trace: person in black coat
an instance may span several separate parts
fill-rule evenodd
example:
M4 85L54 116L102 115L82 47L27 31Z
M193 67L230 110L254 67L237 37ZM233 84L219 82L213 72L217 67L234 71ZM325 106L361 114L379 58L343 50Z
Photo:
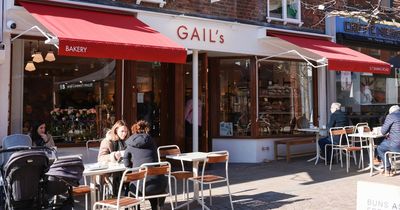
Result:
M318 142L322 156L323 155L325 154L325 145L330 144L339 144L340 140L340 136L334 136L333 141L334 142L331 142L331 138L329 134L329 132L330 128L335 127L341 127L348 126L349 124L349 120L345 113L340 110L341 108L341 104L336 102L333 102L330 109L331 113L331 116L327 126L328 136L324 138L321 138ZM330 147L329 149L328 147L327 153L327 157L324 158L328 158L328 162L330 161L331 151Z
M139 121L131 127L133 135L126 140L127 147L123 159L125 167L138 167L144 163L158 162L157 151L157 147L155 143L149 134L150 129L149 124L145 121ZM166 193L167 183L167 178L161 174L157 176L147 176L146 182L145 193L147 195ZM164 205L165 198L155 198L149 200L151 204L152 210L155 210ZM128 189L132 192L136 192L136 182L131 182Z

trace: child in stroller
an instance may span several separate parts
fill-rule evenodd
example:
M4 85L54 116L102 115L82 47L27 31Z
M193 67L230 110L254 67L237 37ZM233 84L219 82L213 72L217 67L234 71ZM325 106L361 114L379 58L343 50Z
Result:
M4 194L1 199L5 204L4 208L0 205L0 209L20 210L27 209L40 209L48 207L53 204L49 202L54 195L65 194L76 183L78 183L82 176L83 166L82 160L70 159L57 160L50 167L49 159L45 151L52 150L45 147L30 147L29 141L20 141L20 145L7 146L7 142L3 141L3 149L0 153L2 158L1 173L2 177ZM72 203L72 194L68 192L67 202ZM66 176L63 172L68 171ZM63 202L61 206L65 206ZM60 165L60 162L65 163ZM20 137L27 138L22 136Z

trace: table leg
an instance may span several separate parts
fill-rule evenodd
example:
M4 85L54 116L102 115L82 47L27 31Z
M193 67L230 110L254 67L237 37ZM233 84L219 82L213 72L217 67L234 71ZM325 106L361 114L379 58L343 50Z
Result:
M91 191L90 196L90 205L89 209L93 209L92 208L97 199L96 198L96 176L90 176L90 187Z
M316 156L306 161L309 162L315 160L315 166L318 163L319 159L325 160L325 158L320 155L320 151L319 144L318 144L320 136L319 132L316 132L316 144L315 142L316 150Z

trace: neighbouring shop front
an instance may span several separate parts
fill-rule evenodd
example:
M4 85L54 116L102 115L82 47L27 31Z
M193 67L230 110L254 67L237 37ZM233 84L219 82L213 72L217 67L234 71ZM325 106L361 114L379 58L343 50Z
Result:
M353 124L361 122L368 122L371 127L382 125L389 108L391 105L399 103L399 86L400 50L400 27L391 22L384 24L377 23L370 26L363 20L355 18L335 17L330 21L335 21L337 42L347 46L355 50L391 64L391 71L386 74L377 74L369 72L348 72L344 71L338 72L330 78L335 82L333 88L335 92L336 99L345 106L348 113Z

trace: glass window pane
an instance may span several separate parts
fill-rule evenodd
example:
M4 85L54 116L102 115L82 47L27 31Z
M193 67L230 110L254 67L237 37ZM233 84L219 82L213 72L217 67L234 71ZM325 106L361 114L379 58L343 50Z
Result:
M282 0L269 0L268 10L269 12L269 17L278 18L283 18Z
M259 132L261 136L276 135L289 135L296 134L295 128L305 128L310 126L310 122L313 117L312 115L313 109L312 73L311 68L302 62L282 61L268 61L260 63L259 69L258 94L258 104Z
M250 109L250 85L249 87L250 75L249 69L250 67L250 59L221 59L219 69L220 75L220 115L219 119L220 124L219 129L221 136L251 136Z
M115 61L110 59L99 59L58 56L56 51L53 51L56 60L46 59L40 63L34 62L32 63L35 67L33 71L24 70L23 123L23 132L26 133L30 132L33 125L41 120L47 122L47 132L53 135L55 142L82 142L89 139L102 137L105 129L111 127L115 120L114 94L115 92ZM32 54L36 52L46 58L47 53L53 49L41 41L33 40L24 40L25 51L24 60L25 65L33 59Z
M161 64L157 62L149 63L141 62L137 62L137 75L136 79L137 93L137 119L146 121L150 124L151 128L151 136L160 136L160 109L161 85L160 74Z
M296 19L300 19L300 14L299 10L300 6L300 0L287 0L287 6L286 4L287 12L287 18Z

